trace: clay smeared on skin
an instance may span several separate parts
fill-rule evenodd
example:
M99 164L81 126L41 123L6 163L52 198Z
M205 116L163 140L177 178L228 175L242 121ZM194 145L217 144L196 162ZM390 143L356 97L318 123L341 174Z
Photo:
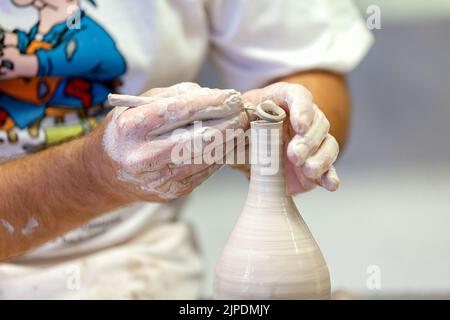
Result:
M187 120L177 121L175 120L180 117L179 111L172 108L170 102L160 105L159 114L164 117L165 122L170 123L170 125L161 127L160 129L152 130L151 136L156 136L175 129L189 124L195 121L200 121L212 119L218 119L236 114L242 110L242 104L239 93L233 90L230 90L231 94L225 101L223 104L216 106L210 106L195 113L189 115L186 110L182 115Z
M23 229L22 227L21 233L23 236L27 236L32 234L39 225L39 224L35 217L33 215L27 222L26 226Z
M8 221L5 219L0 219L0 225L2 225L6 230L11 237L14 233L15 229L13 225Z
M319 185L330 191L335 191L339 186L339 178L332 164L337 157L339 149L335 139L328 134L330 123L324 114L314 102L312 95L306 88L298 84L283 82L279 82L268 86L262 89L255 89L244 94L244 99L256 103L267 100L271 100L281 107L289 111L290 129L294 130L290 134L290 141L287 146L287 160L285 165L288 173L288 190L290 194L300 193L312 190L315 186Z
M147 193L153 194L165 199L174 199L193 188L195 181L205 179L220 167L215 165L202 165L197 167L198 172L183 164L173 167L170 159L171 151L180 140L188 142L207 134L209 127L224 133L226 129L242 128L246 118L242 117L243 104L240 93L234 90L223 90L194 87L194 92L190 89L193 85L187 84L171 90L182 94L178 96L156 99L152 97L112 96L110 103L127 107L117 107L112 114L112 118L105 131L103 143L106 152L121 168L118 172L118 179L135 185ZM198 121L202 121L202 128L198 131L192 124ZM145 104L131 109L127 108L138 102ZM184 128L184 134L175 134L178 128ZM198 106L193 104L194 99L200 100ZM214 102L210 105L204 105L209 101ZM163 96L167 93L161 92L159 96Z

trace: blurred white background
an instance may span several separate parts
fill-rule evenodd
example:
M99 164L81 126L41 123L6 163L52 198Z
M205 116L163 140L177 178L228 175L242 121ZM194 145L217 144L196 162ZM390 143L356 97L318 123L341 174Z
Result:
M379 297L393 298L416 297L450 297L450 40L450 1L424 1L382 1L357 1L364 17L368 4L380 5L382 17L382 30L374 30L375 44L363 63L348 76L353 100L353 116L351 138L337 165L342 183L340 190L334 194L318 190L296 197L297 205L323 251L331 272L333 288L345 290L364 298ZM247 180L240 174L226 167L192 194L184 217L194 223L206 261L204 296L211 297L214 264L244 203L247 191ZM378 265L381 271L381 290L369 290L366 285L369 265ZM218 86L207 65L200 78L203 84L211 87Z

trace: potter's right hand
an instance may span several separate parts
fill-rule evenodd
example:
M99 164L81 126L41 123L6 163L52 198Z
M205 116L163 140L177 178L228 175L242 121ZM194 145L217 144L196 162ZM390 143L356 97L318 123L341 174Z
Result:
M189 193L213 173L220 168L221 164L204 162L178 163L173 159L173 150L181 145L191 144L193 140L198 141L212 128L224 133L226 129L248 128L248 121L243 106L240 94L233 90L223 90L204 88L192 83L182 83L172 87L153 89L138 97L133 96L111 95L109 101L115 107L102 126L104 128L103 145L107 155L111 160L114 178L121 181L120 186L124 192L135 194L141 199L156 201L173 199ZM203 156L203 151L193 150L191 157L197 159ZM194 127L192 122L203 120L201 129ZM174 129L185 128L181 133L175 134ZM203 145L205 140L200 140Z
M285 133L284 137L287 141L287 155L285 163L287 182L287 189L289 194L295 194L308 191L319 185L330 191L335 191L339 185L339 179L333 164L338 156L339 148L337 141L329 132L330 124L325 115L314 103L311 93L304 87L298 84L279 82L260 89L255 89L244 94L243 99L255 108L259 104L266 100L271 100L286 110L289 114L289 121L285 121Z

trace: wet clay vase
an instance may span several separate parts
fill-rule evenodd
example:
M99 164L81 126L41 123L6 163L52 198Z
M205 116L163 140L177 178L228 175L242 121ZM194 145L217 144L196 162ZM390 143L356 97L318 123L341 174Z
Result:
M215 269L214 299L330 299L330 280L327 265L319 248L307 226L300 215L291 197L286 195L285 178L283 162L282 121L274 123L261 120L252 122L251 143L251 179L246 203L222 252ZM276 159L279 166L274 170L274 164L268 164L267 158Z

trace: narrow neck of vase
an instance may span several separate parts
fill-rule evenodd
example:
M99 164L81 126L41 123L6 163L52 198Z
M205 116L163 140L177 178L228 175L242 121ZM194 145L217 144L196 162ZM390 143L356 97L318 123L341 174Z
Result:
M283 128L283 122L272 123L264 121L255 121L251 123L251 166L250 193L258 194L264 197L273 197L286 196L284 167L283 136L282 138Z

